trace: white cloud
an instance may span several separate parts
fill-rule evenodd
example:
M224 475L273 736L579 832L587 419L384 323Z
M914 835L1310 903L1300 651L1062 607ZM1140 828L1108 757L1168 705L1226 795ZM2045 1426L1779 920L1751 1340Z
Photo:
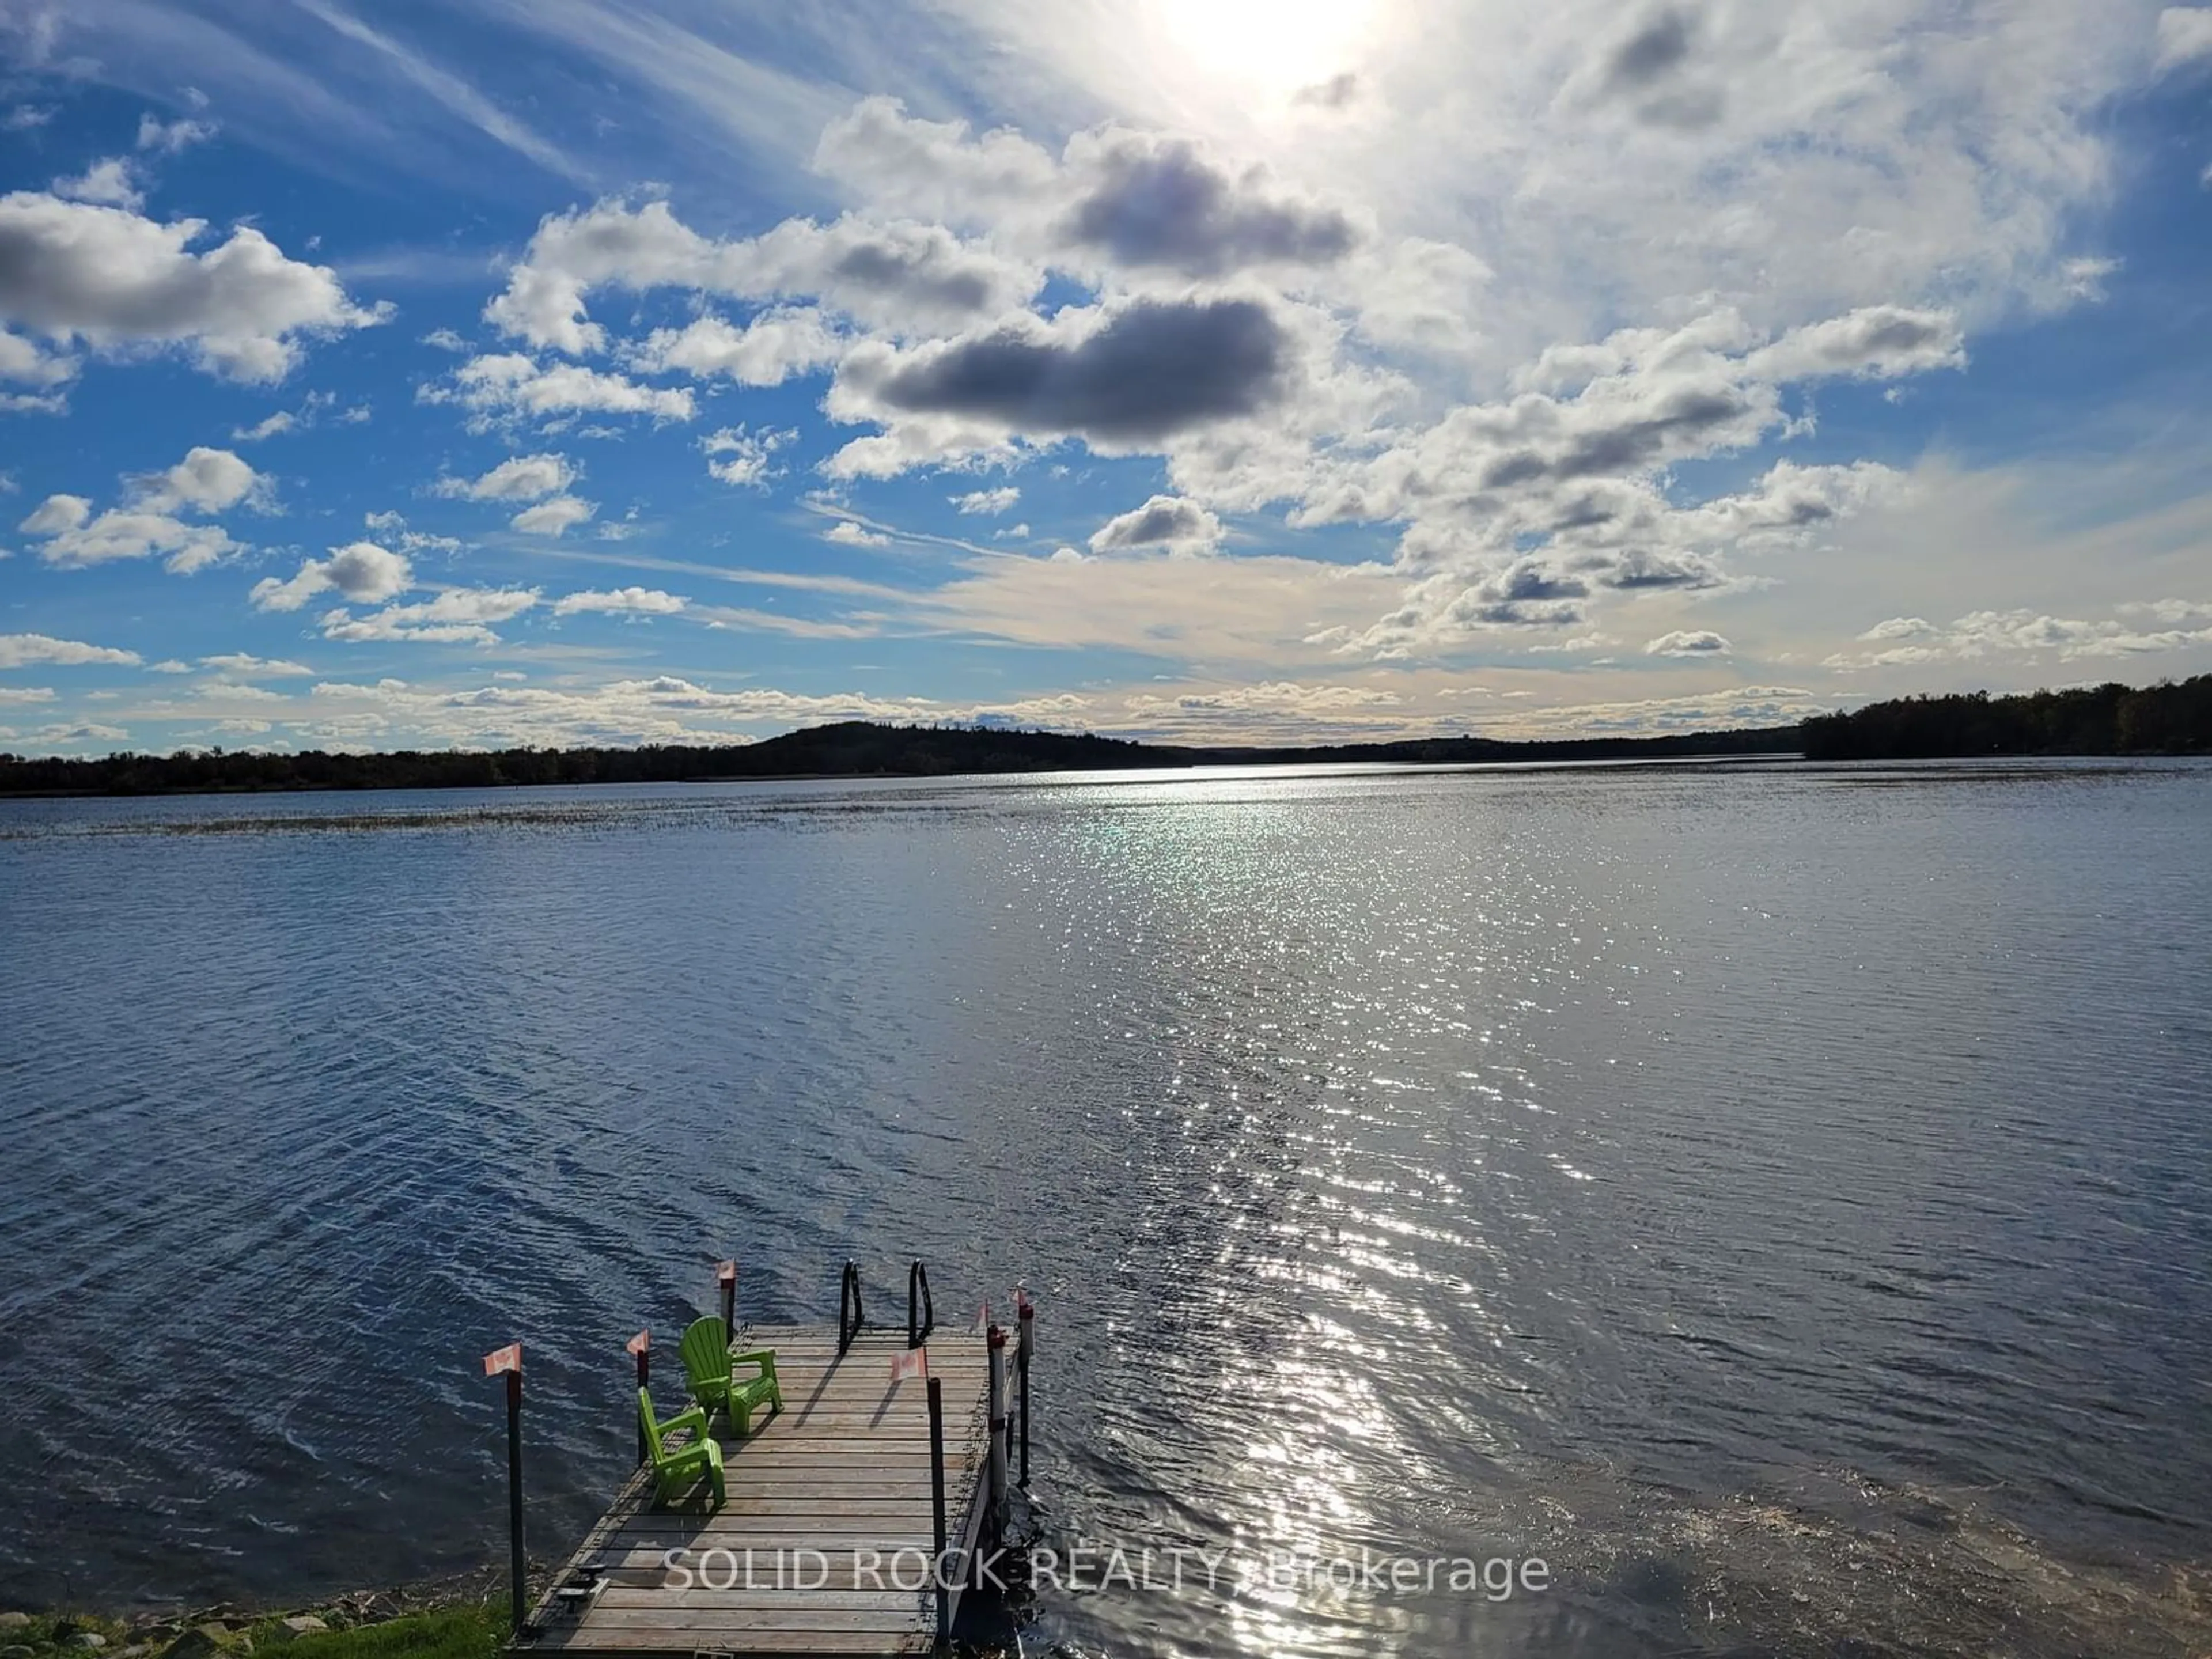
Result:
M2067 662L2148 655L2212 645L2212 604L2171 599L2120 605L2106 618L2063 617L2030 609L1973 611L1942 627L1918 617L1898 617L1878 623L1859 635L1860 641L1880 649L1832 655L1824 665L1842 670L1978 661L1996 658L2045 655Z
M1156 546L1188 557L1218 551L1224 532L1217 516L1191 501L1156 494L1142 506L1113 518L1090 538L1090 550L1096 554Z
M716 316L700 317L681 330L657 330L635 349L630 358L641 368L656 372L681 371L702 379L720 374L744 386L769 387L834 363L848 343L815 307L783 307L763 312L740 329Z
M1235 163L1208 145L1183 134L1139 131L1117 123L1073 135L1057 158L1034 143L1003 129L971 138L967 125L909 118L894 99L873 96L823 132L814 164L856 191L877 210L934 214L952 222L990 223L998 240L1047 264L1094 279L1107 273L1157 274L1169 280L1216 279L1241 272L1306 273L1340 263L1372 236L1364 215L1273 177L1264 166Z
M137 149L172 155L196 143L204 142L215 136L216 125L185 117L166 123L150 112L141 115L136 142Z
M686 599L659 590L632 586L608 591L584 591L566 595L555 601L552 609L555 615L562 616L585 612L622 613L645 615L673 614L684 611L689 602Z
M296 611L315 595L334 591L355 603L378 603L395 597L414 586L414 574L408 558L374 543L357 542L332 549L327 559L306 561L292 578L283 581L267 577L255 585L249 597L257 610Z
M34 341L0 329L0 383L27 386L34 389L27 393L0 393L0 410L59 412L64 404L57 390L74 380L79 367L76 360L42 350Z
M520 532L557 538L568 529L589 520L597 511L595 503L568 495L558 495L516 514L511 520L512 527Z
M163 471L135 478L130 504L146 512L167 513L182 510L212 514L240 506L265 504L270 481L231 451L197 445L181 462Z
M724 692L674 675L556 690L499 683L451 692L390 679L368 685L325 681L314 686L312 702L321 719L380 744L399 738L444 744L537 744L565 745L745 740L751 728L777 728L851 719L906 721L967 716L987 708L857 692L815 696L757 686Z
M26 745L51 753L91 752L102 745L109 749L127 740L130 734L123 728L100 722L59 723L9 735L25 740Z
M55 179L52 186L54 195L76 202L106 205L136 211L144 203L136 166L128 157L112 157L95 161L82 174Z
M165 568L173 574L191 574L240 550L240 546L217 526L191 526L166 514L110 508L83 526L61 532L39 548L42 559L63 567L81 567L114 561L165 555Z
M417 396L425 403L457 403L476 412L483 424L527 420L547 421L586 412L649 416L656 422L691 420L696 411L694 394L687 388L653 388L620 374L562 362L544 367L527 356L509 353L475 356L453 371L451 386L434 385L423 386Z
M260 441L293 430L297 423L295 416L289 410L276 410L250 427L234 428L232 434L233 441L246 442Z
M1965 362L1963 337L1955 317L1948 313L1885 305L1868 307L1789 332L1772 344L1749 354L1744 364L1748 375L1783 382L1838 376L1886 380L1934 369L1961 368Z
M446 478L434 486L434 494L483 501L532 501L564 490L580 476L578 469L564 456L556 453L510 457L475 479Z
M333 335L382 321L386 312L356 306L329 269L290 260L260 230L244 225L204 254L190 251L207 231L204 221L188 219L162 224L122 208L65 201L53 195L20 191L0 197L0 319L62 343L82 341L100 349L173 347L187 348L208 372L249 382L276 380L292 369L306 337Z
M456 538L408 530L405 517L396 510L368 511L363 516L365 526L394 546L400 553L410 556L426 552L452 554L460 552L466 544Z
M1678 630L1663 635L1649 641L1644 647L1646 654L1675 657L1697 657L1727 654L1731 649L1730 642L1717 633L1709 630Z
M92 503L85 497L65 494L50 495L18 525L19 530L33 536L52 537L81 528L91 517Z
M874 531L850 520L839 520L823 533L823 539L839 545L874 549L890 545L891 538L888 535Z
M770 465L774 453L796 438L796 430L769 428L750 432L743 424L717 431L702 441L700 448L711 458L708 469L710 475L721 482L737 486L762 489L781 471Z
M314 671L301 664L283 659L274 659L234 653L204 657L199 659L202 666L214 669L225 675L240 678L297 678L311 676Z
M2158 17L2156 67L2160 74L2185 66L2212 58L2212 7L2168 7Z
M872 326L902 329L959 324L1018 304L1036 290L1042 273L983 247L967 246L943 226L847 217L826 226L802 219L785 221L759 238L730 242L702 237L679 221L665 202L650 201L637 208L610 198L585 210L546 216L504 290L485 307L485 320L530 345L579 356L606 349L606 330L588 318L586 299L596 288L612 287L637 291L665 287L764 302L805 296ZM696 349L713 356L711 331ZM787 325L811 330L817 324L792 318Z
M1021 493L1018 487L1009 485L998 488L972 491L951 497L951 501L962 514L1001 514L1012 509L1019 501Z
M0 634L0 668L13 668L35 665L137 665L143 660L137 653L35 634Z
M538 589L454 589L442 592L428 601L389 607L356 617L343 609L328 611L319 620L325 638L344 641L409 641L422 642L493 644L499 639L489 624L507 621L536 606L541 596Z
M219 526L186 523L178 514L212 514L244 504L258 507L267 502L268 480L231 452L196 446L180 463L165 471L130 479L123 506L94 514L90 500L68 494L51 495L18 526L26 533L43 538L39 555L50 564L80 567L120 560L165 555L167 568L175 574L193 574L241 549Z
M1273 681L1245 685L1186 692L1169 699L1136 693L1124 699L1124 707L1132 716L1139 718L1170 709L1183 712L1228 709L1310 715L1319 712L1362 708L1395 708L1406 702L1400 693L1380 687Z

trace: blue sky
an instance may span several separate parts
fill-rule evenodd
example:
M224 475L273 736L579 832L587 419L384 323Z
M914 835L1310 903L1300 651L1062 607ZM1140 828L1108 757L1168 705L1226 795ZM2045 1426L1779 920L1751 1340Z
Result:
M979 719L1233 743L1476 731L1509 736L1771 722L1879 695L2176 677L2212 669L2212 504L2204 419L2212 215L2212 10L2109 0L1549 0L837 3L799 9L658 0L473 0L349 10L334 0L0 2L0 747L21 752L740 740L831 718Z

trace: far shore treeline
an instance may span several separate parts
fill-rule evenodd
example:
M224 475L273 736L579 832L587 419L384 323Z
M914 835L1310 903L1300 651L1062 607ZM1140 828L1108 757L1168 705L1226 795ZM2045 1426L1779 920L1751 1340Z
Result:
M2094 687L1993 697L1984 693L1894 700L1807 720L1801 728L1803 754L1815 760L1966 757L1978 756L2177 754L2212 752L2212 674L2137 690L2112 682Z
M752 744L372 753L182 751L167 757L122 753L98 758L0 757L0 795L135 794L343 789L470 787L817 776L917 775L1317 763L1447 764L1802 757L1814 760L2212 752L2212 674L2138 690L2118 684L1991 698L1987 693L1890 701L1786 726L1631 737L1516 742L1463 736L1384 743L1278 748L1158 745L1097 736L975 726L890 726L856 720L805 729Z

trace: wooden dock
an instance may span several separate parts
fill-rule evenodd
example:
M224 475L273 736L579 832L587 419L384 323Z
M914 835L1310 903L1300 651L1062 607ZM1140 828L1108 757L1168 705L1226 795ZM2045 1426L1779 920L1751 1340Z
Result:
M714 1510L705 1485L659 1502L650 1469L640 1468L555 1580L514 1641L514 1649L665 1659L669 1655L779 1656L779 1659L929 1653L939 1637L936 1506L927 1385L915 1377L893 1382L893 1361L910 1346L905 1330L860 1330L841 1354L838 1327L742 1326L735 1346L775 1349L785 1409L771 1418L757 1412L750 1437L737 1440L717 1414L711 1426L724 1451L727 1502ZM928 1376L939 1388L945 1547L963 1553L981 1547L994 1533L989 1344L984 1333L939 1331L924 1340ZM664 1418L686 1401L679 1369L655 1387L655 1405ZM956 1618L963 1587L954 1569L944 1616Z

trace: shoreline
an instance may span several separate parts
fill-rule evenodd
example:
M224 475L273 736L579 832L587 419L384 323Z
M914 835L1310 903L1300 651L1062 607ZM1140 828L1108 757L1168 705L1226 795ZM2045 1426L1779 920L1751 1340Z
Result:
M118 1628L133 1632L186 1628L209 1622L234 1624L244 1628L290 1617L323 1616L333 1629L385 1623L400 1617L504 1601L508 1589L505 1566L489 1565L465 1571L323 1595L195 1602L151 1601L131 1607L76 1598L45 1604L0 1601L0 1624L20 1629L20 1618ZM532 1561L530 1576L533 1583L552 1572L551 1563ZM22 1638L0 1637L0 1649Z
M489 1565L464 1573L308 1599L268 1603L233 1601L102 1611L73 1604L0 1610L0 1659L241 1659L281 1649L302 1659L383 1659L390 1653L437 1654L443 1659L471 1659L495 1653L507 1639L505 1570ZM553 1569L540 1561L532 1565L532 1592Z

